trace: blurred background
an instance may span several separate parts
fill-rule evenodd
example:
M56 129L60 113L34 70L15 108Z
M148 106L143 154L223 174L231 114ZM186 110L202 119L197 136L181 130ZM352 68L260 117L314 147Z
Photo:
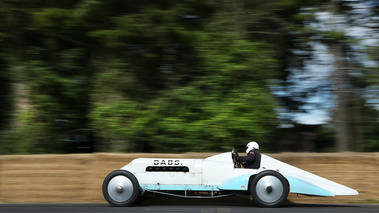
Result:
M243 152L246 142L254 140L259 142L263 152L294 152L379 151L379 0L354 1L324 0L184 0L180 1L164 0L135 1L125 0L66 0L54 1L32 0L1 0L0 5L0 154L78 153L97 152L161 152L165 153L230 151L233 147Z

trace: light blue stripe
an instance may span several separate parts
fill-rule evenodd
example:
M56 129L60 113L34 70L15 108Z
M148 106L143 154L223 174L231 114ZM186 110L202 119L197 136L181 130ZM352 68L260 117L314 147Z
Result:
M322 196L335 196L334 194L326 190L311 183L301 179L290 176L285 175L285 176L288 181L290 185L290 192L293 193L303 194L307 195Z
M220 184L218 188L222 190L238 190L247 191L248 189L248 184L251 174L246 174L248 175L243 175L238 177L232 178L229 179Z
M162 185L155 184L151 185L141 185L140 187L144 190L159 190L178 191L188 191L186 190L195 191L221 191L216 187L218 186L210 185Z

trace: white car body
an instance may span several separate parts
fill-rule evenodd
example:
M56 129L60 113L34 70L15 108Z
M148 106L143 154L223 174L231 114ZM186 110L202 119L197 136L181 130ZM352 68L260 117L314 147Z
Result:
M251 192L251 183L253 178L266 171L274 174L278 173L286 179L288 183L285 187L289 188L287 192L315 196L358 195L358 191L290 165L263 154L261 156L261 164L259 169L235 168L231 152L226 152L203 159L178 159L156 158L139 158L124 166L119 170L129 172L134 175L139 184L140 193L150 192L167 194L176 196L177 194L171 192L184 191L183 197L187 197L187 192L210 192L213 198L214 193L223 196L224 192ZM278 184L276 178L269 174L268 179L260 184L260 188L264 185ZM108 184L106 190L105 194L113 191L111 184ZM270 186L270 191L264 187L262 193L268 193L264 190L271 192L272 190ZM115 183L113 187L119 187L123 185L119 184ZM263 202L260 206L266 206L271 207ZM278 206L281 202L271 206Z
M134 174L138 180L141 188L144 190L196 190L209 191L232 190L248 191L248 183L250 176L265 170L273 170L278 172L285 176L289 183L291 193L319 196L354 195L358 195L358 191L295 167L275 159L263 154L261 160L261 167L257 169L234 168L230 151L203 159L176 159L154 158L140 158L135 160L121 168ZM146 172L146 166L187 166L190 172Z

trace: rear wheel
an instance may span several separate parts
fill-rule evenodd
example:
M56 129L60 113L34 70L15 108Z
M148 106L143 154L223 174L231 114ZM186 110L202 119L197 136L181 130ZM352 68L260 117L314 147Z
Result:
M250 184L250 192L256 204L262 207L277 207L281 205L287 198L289 191L289 185L287 181L284 176L277 172L273 171L263 171L254 177Z
M107 202L113 206L129 206L135 202L139 194L139 184L137 180L134 175L127 171L121 170L116 170L107 175L107 176L104 180L102 188L104 198L108 201Z

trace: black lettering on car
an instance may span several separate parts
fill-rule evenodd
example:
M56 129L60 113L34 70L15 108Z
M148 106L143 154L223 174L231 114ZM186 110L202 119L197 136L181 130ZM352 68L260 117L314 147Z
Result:
M154 161L153 165L167 165L171 166L176 165L174 166L183 165L180 162L180 160L154 160L153 163Z
M175 160L174 163L174 165L179 165L180 163L180 161L179 160Z

